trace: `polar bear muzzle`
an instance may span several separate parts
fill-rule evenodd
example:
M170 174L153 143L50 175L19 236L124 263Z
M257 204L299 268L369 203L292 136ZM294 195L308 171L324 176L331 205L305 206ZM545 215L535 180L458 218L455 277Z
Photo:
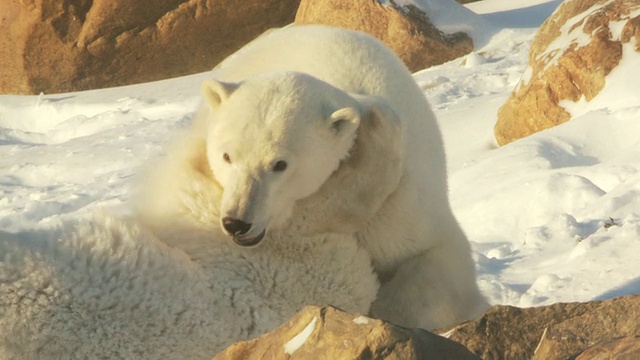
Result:
M265 229L261 233L254 237L247 237L246 235L249 231L252 225L241 220L228 217L222 218L222 224L224 229L228 234L232 236L235 243L241 246L249 247L257 245L264 237L266 233Z

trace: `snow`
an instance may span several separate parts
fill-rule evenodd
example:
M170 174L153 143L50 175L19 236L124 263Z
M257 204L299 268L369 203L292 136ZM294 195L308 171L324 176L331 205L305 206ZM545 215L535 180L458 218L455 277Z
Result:
M359 316L353 319L353 321L354 323L359 325L368 324L369 322L368 318L364 316Z
M468 4L465 6L477 14L483 14L485 19L497 25L509 28L537 28L552 12L563 0L484 0Z
M590 102L563 104L574 117L570 122L498 148L492 134L497 112L521 78L526 78L528 48L537 28L560 1L528 0L486 0L468 5L476 14L460 10L440 19L455 27L472 29L477 48L471 55L416 73L415 78L432 105L441 127L447 152L452 207L472 245L481 289L491 303L524 306L544 305L561 301L587 301L640 292L640 170L640 96L636 88L640 56L627 46L622 64L611 73L604 90ZM125 215L142 166L163 153L163 145L180 129L186 127L199 103L199 83L211 75L205 73L152 83L75 93L32 96L0 96L0 230L13 232L45 227L61 220L86 217L99 210ZM435 2L414 0L425 7Z
M314 317L308 325L298 334L286 343L283 345L285 354L291 355L297 350L304 344L315 329L315 326L317 322L317 317Z

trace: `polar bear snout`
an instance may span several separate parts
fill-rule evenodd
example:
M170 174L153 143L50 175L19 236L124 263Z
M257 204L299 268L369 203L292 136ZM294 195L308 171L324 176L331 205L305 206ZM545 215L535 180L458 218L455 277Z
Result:
M234 236L246 234L251 228L251 224L238 219L236 219L229 217L224 217L222 220L222 224L227 233Z
M241 246L248 247L257 245L264 237L266 233L265 229L256 236L246 236L253 225L241 220L228 217L224 217L222 220L222 225L224 229L228 234L232 236L235 243Z

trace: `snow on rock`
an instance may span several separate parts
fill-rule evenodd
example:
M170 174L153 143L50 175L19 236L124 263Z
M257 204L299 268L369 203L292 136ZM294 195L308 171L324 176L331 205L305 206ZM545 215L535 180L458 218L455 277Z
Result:
M369 323L369 319L367 317L363 316L359 316L353 319L353 321L354 323L359 324L367 324Z
M314 317L308 325L297 335L291 339L291 340L284 344L284 350L285 354L291 355L304 344L315 329L315 326L317 322L318 318Z
M484 46L489 39L498 29L496 25L453 0L395 0L394 2L402 7L411 5L425 12L432 23L440 30L449 34L459 32L463 32L469 34L472 38L476 48Z
M529 67L513 93L498 112L498 120L495 127L495 136L501 145L568 121L573 117L566 109L576 102L582 104L592 101L602 90L606 83L610 82L609 76L621 63L637 61L624 59L625 57L633 59L640 57L637 45L640 40L635 38L640 30L640 4L633 0L592 0L576 1L564 1L549 19L542 24L532 42L529 57Z

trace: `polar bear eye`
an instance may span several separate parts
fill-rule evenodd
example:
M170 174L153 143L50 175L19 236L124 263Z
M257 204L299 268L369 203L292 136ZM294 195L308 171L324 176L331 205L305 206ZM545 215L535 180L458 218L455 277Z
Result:
M223 156L223 160L228 163L230 164L231 162L230 156L226 153L224 153Z
M274 164L273 169L274 172L280 172L284 171L287 167L288 165L286 161L282 160L281 160L279 161L278 161Z

